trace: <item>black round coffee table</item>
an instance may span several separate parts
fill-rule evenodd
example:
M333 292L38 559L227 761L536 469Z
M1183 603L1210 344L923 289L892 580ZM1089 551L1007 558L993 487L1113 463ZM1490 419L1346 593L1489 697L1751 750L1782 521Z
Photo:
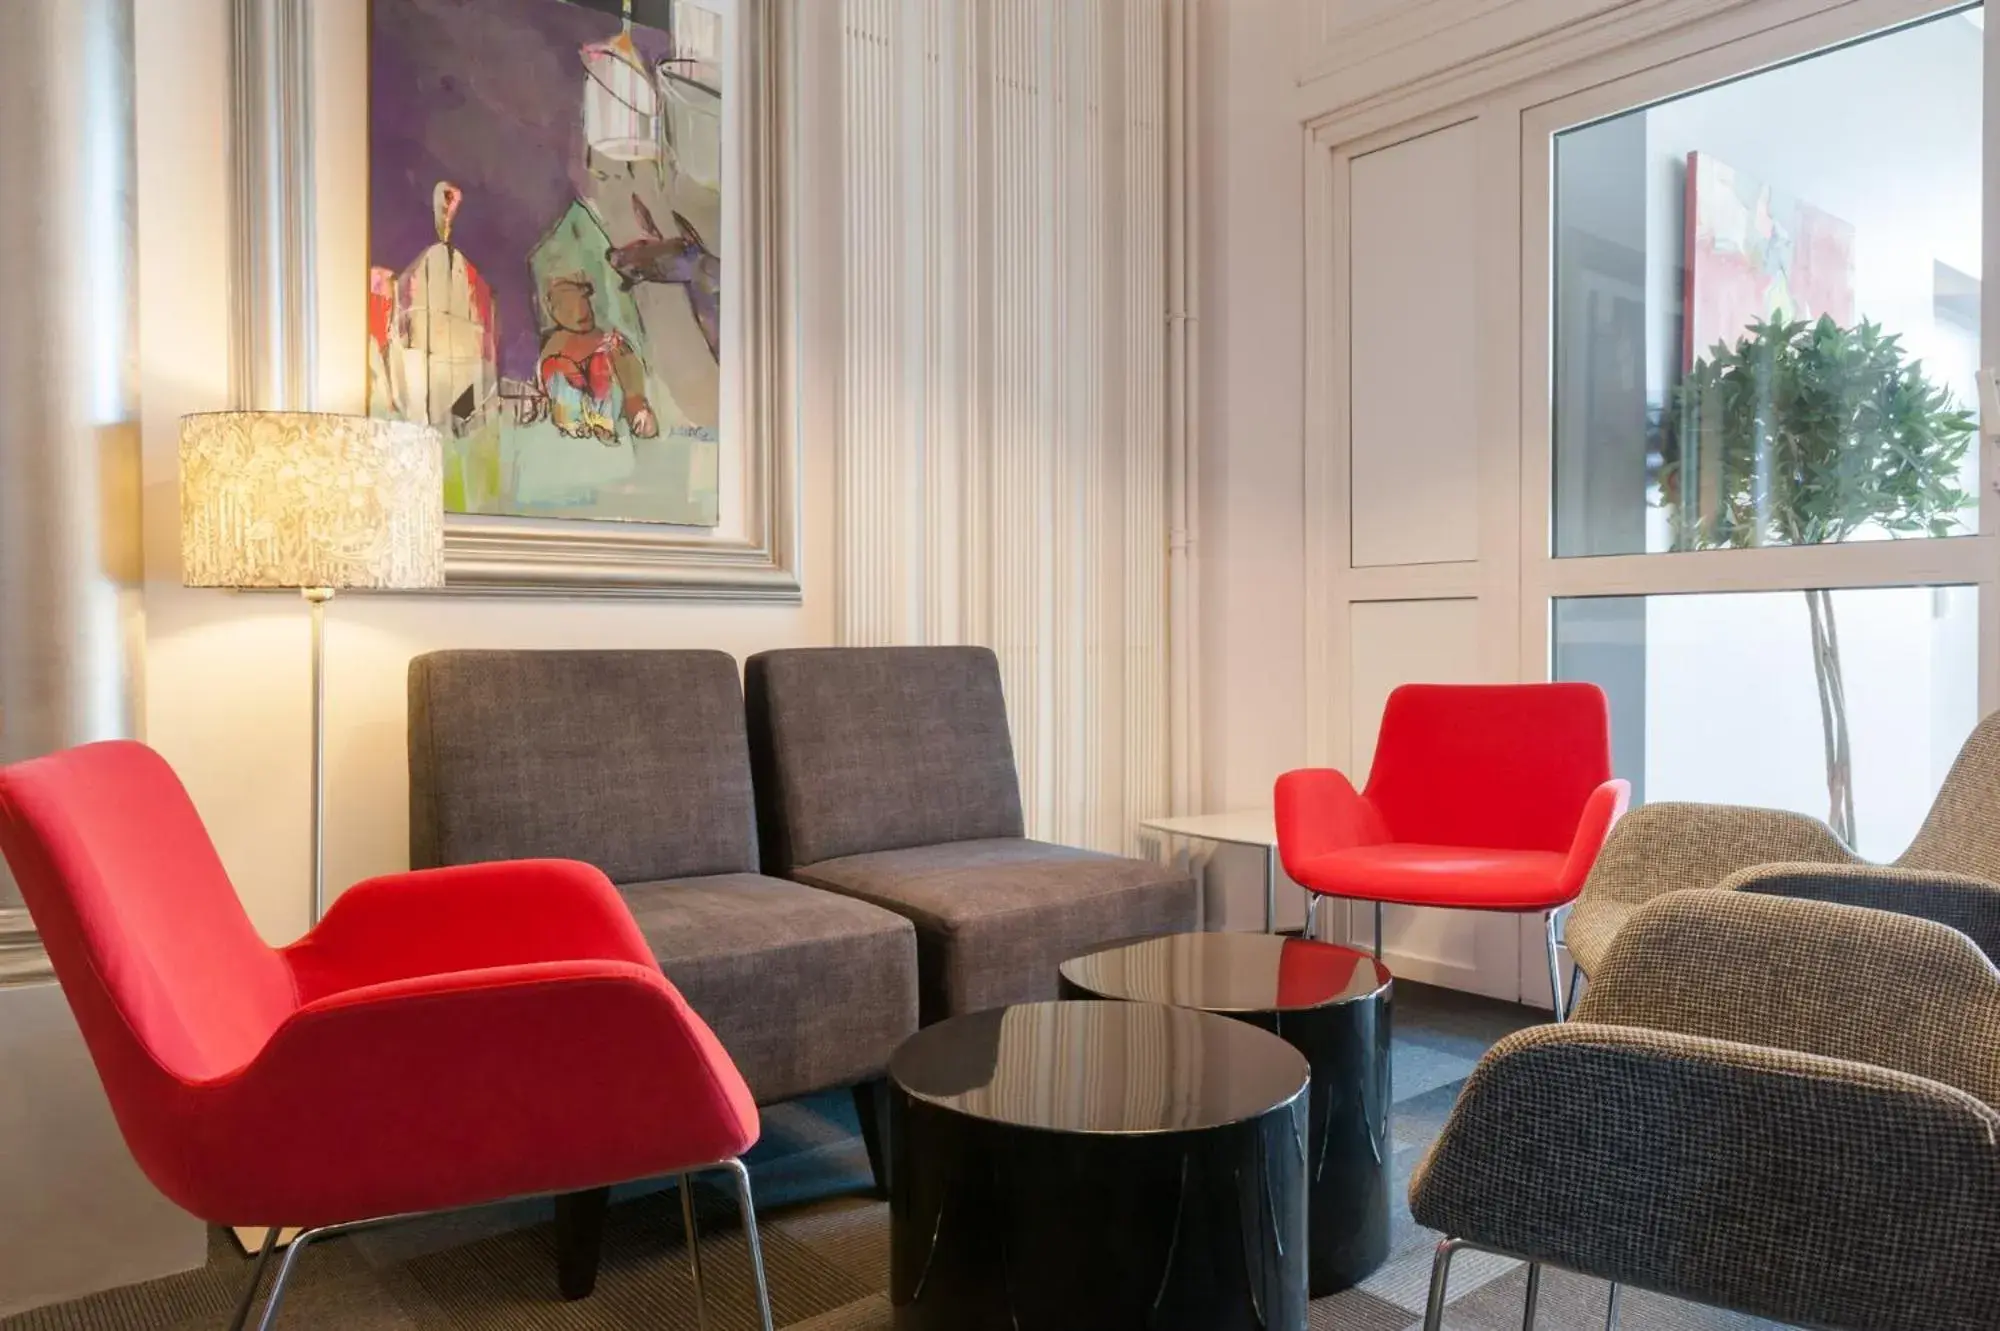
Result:
M1150 1331L1304 1331L1306 1324L1305 1207L1306 1062L1285 1042L1243 1024L1192 1010L1125 1002L1052 1002L1022 1005L955 1018L920 1031L898 1048L889 1065L891 1297L897 1331L1069 1331L1073 1328L1146 1328Z
M1305 1056L1311 1068L1309 1191L1311 1293L1316 1297L1350 1287L1381 1265L1388 1252L1391 975L1377 960L1356 951L1313 941L1262 933L1185 933L1140 940L1065 962L1060 968L1062 994L1072 998L1104 998L1168 1004L1236 1018L1282 1036Z

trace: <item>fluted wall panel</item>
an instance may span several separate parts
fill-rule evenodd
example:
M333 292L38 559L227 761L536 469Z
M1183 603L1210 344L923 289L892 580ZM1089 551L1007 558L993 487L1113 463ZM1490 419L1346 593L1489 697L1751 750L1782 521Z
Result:
M896 264L900 217L895 207L902 185L898 149L891 136L899 108L894 55L898 0L844 0L843 49L844 203L843 228L843 360L840 403L842 457L835 515L843 536L839 544L838 619L843 642L878 645L896 640L892 572L896 564L893 531L863 519L895 505L896 456L905 440L897 409L900 388L896 362L901 342Z
M1126 726L1124 824L1168 807L1170 753L1167 700L1168 629L1166 591L1167 513L1165 215L1166 201L1166 7L1162 0L1127 0L1123 34L1126 70L1148 72L1149 77L1126 79L1123 90L1123 232L1117 249L1125 264L1124 412L1124 609L1123 700Z
M838 464L839 630L843 643L980 642L1001 659L1030 834L1108 849L1130 848L1137 818L1167 810L1164 117L1166 0L843 0L844 354Z

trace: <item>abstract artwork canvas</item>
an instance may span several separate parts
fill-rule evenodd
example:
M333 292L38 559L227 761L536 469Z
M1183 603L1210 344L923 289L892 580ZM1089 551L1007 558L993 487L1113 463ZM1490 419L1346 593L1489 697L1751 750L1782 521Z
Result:
M1844 327L1854 323L1854 228L1850 224L1740 172L1707 153L1691 152L1687 158L1684 370L1720 342L1733 346L1751 322L1773 317L1813 320L1827 314Z
M722 177L728 0L372 0L369 45L369 401L372 414L432 423L446 438L446 510L458 514L611 520L713 528L719 524L726 250Z

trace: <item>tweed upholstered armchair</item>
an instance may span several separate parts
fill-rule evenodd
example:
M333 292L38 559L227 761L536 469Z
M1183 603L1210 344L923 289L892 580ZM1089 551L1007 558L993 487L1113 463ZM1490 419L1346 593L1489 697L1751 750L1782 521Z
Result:
M1565 936L1576 968L1594 981L1621 927L1641 905L1667 892L1704 888L1729 888L1873 907L1940 921L1967 934L1992 958L2000 953L2000 840L2000 711L1983 719L1965 742L1914 842L1891 866L1863 862L1822 823L1804 815L1774 810L1672 802L1646 805L1627 814L1612 831L1566 923Z
M1931 921L1849 906L1749 894L1697 892L1671 895L1638 909L1617 937L1570 1025L1534 1027L1499 1042L1476 1069L1410 1190L1413 1216L1448 1236L1437 1255L1426 1331L1439 1327L1452 1253L1472 1246L1786 1323L1854 1331L1990 1331L2000 1320L2000 970L1962 934ZM1532 1327L1540 1268L1531 1265L1526 1326Z

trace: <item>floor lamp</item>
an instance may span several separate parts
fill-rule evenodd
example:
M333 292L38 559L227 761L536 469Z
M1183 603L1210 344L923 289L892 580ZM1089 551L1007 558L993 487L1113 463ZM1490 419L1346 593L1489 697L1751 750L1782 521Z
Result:
M180 482L183 583L195 587L299 589L308 605L311 623L311 922L316 924L325 910L324 801L324 619L326 603L341 589L431 589L443 583L442 447L436 431L423 424L324 413L243 411L190 415L181 420ZM235 1237L250 1251L262 1246L264 1230L238 1229Z
M184 416L179 446L183 583L195 587L299 589L308 604L311 621L311 922L316 924L324 910L324 619L326 603L341 589L433 589L443 582L442 450L439 435L428 425L366 417L304 412L238 411Z

